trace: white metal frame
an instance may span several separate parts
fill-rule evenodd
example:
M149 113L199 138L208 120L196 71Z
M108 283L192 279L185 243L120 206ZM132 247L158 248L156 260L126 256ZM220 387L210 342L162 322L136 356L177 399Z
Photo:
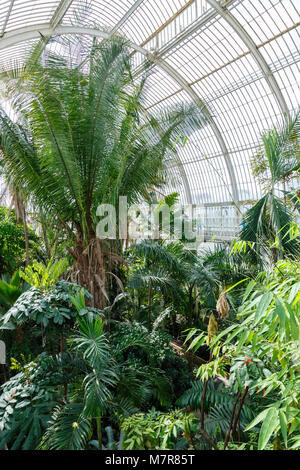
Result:
M195 103L203 109L207 117L223 154L225 162L228 172L232 188L232 197L234 202L238 204L238 197L237 184L234 169L224 139L213 118L205 108L201 99L193 89L189 85L187 81L172 67L162 59L155 56L142 47L137 44L130 42L131 47L147 57L150 61L154 63L163 70L185 90ZM86 27L60 25L53 29L47 24L38 25L21 28L5 33L3 37L0 41L0 49L4 49L17 43L40 37L40 34L49 37L56 35L75 34L84 34L109 39L110 33L106 31L98 29Z
M60 24L63 19L63 18L73 2L73 0L61 0L61 1L56 10L51 20L50 21L50 27L54 29Z
M130 17L144 1L145 0L137 0L127 12L120 20L112 29L110 32L110 34L114 34Z
M0 38L2 38L4 34L7 24L9 20L10 15L14 4L15 0L11 0L11 2L5 19L2 27L0 33Z
M276 99L284 116L289 117L289 111L285 100L277 82L268 65L266 61L254 42L250 36L242 26L232 14L228 11L227 6L222 6L218 1L214 0L206 0L226 21L239 36L250 51L257 64Z
M232 149L229 154L226 142L220 129L223 129L222 124L217 124L214 118L207 109L203 101L191 83L168 62L166 57L187 41L189 37L199 33L206 24L211 24L220 17L227 22L230 27L239 37L248 50L242 55L251 54L257 65L262 76L275 99L284 118L289 118L289 109L278 82L259 48L243 26L232 13L232 7L238 7L245 0L205 0L212 7L190 24L181 32L174 37L171 36L169 41L153 54L146 49L147 39L142 45L130 42L133 52L139 52L177 83L205 113L224 160L227 170L232 190L232 198L235 204L239 204L237 181L238 170L234 166L231 159ZM40 33L47 37L69 34L78 34L94 36L101 38L109 38L132 18L138 9L147 0L136 0L128 10L116 23L110 30L85 26L62 25L63 19L75 0L61 0L53 3L53 8L57 7L51 19L47 18L47 22L29 26L25 26L11 31L5 32L10 16L14 14L14 8L15 0L11 0L10 4L6 3L7 13L1 17L3 22L0 32L0 50L34 39L40 38ZM184 164L178 158L178 168L182 178L188 199L192 200L191 188L186 174ZM167 24L171 23L180 10L150 36L155 36ZM142 66L135 69L136 74L142 72Z

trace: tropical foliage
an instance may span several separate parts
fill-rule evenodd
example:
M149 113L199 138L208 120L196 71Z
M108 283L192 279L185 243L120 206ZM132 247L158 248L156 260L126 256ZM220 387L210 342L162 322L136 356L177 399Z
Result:
M280 129L275 128L262 135L262 142L259 152L253 160L253 172L263 185L264 195L247 213L245 217L246 222L241 233L241 239L256 242L256 248L258 255L271 254L274 261L283 257L284 252L299 256L299 245L296 240L291 240L287 235L293 220L292 210L300 211L296 191L287 191L286 183L294 178L299 177L300 163L299 165L300 145L299 138L300 112L299 110L293 118L286 121ZM284 185L282 190L280 184Z
M6 364L0 364L0 449L53 451L58 450L229 450L300 449L300 269L299 252L300 230L297 224L300 202L296 185L299 174L299 114L262 136L262 145L253 160L254 175L262 185L262 198L249 209L243 222L239 238L230 242L204 244L196 249L184 236L168 238L159 217L155 239L122 239L116 217L116 238L97 238L97 225L106 221L106 214L97 212L99 203L113 204L118 212L119 196L127 196L127 205L138 202L156 204L157 210L170 208L170 231L175 235L176 204L181 196L177 193L167 194L166 160L171 163L181 145L185 145L191 130L207 125L205 109L185 103L150 115L143 107L147 81L147 70L141 82L136 81L127 44L122 38L114 38L76 45L81 60L73 61L74 44L61 37L61 44L72 53L67 59L53 53L49 41L44 38L36 45L25 67L2 75L13 116L0 109L0 136L1 168L12 193L11 208L0 208L0 337L6 347Z
M24 229L22 224L17 223L15 212L14 210L9 211L6 207L0 207L0 275L7 273L11 275L24 264L26 253ZM36 243L37 237L33 229L29 229L29 239L31 255L32 257L36 257L39 251Z

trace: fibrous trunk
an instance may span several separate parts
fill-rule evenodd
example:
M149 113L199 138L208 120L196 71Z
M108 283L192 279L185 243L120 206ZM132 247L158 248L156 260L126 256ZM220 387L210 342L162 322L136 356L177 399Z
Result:
M89 242L87 246L84 244L82 239L78 239L74 250L69 249L75 260L75 264L73 272L73 280L88 290L93 297L89 300L90 305L97 308L102 309L104 308L106 303L109 299L106 290L107 260L108 254L104 252L99 240L95 237Z

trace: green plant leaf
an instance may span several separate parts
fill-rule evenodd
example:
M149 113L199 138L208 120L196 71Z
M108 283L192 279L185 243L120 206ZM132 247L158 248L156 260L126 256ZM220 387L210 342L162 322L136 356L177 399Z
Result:
M271 292L266 292L262 297L257 307L255 314L254 321L254 325L257 325L262 318L265 314L273 298L273 293Z
M279 416L281 431L284 441L286 447L288 446L287 441L287 421L286 414L282 411L284 410L279 410Z
M278 410L275 408L269 408L267 412L263 423L260 431L258 443L258 450L264 450L271 437L278 425Z

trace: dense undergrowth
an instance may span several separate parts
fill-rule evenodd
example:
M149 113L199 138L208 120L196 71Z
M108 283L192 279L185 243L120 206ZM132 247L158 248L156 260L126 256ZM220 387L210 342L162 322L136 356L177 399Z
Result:
M52 275L45 280L46 266L34 264L20 278L33 279L30 274L39 272L32 287L28 284L10 309L1 316L1 336L8 346L9 368L2 371L2 393L0 397L1 448L18 449L157 449L230 449L299 448L299 344L300 264L282 259L269 271L260 273L252 279L245 278L228 292L229 305L223 290L217 309L205 307L205 291L198 287L201 297L198 307L200 311L192 316L192 324L198 323L200 328L191 328L190 315L185 323L176 311L182 311L181 302L172 306L165 293L154 287L149 323L149 305L143 304L144 291L139 292L140 302L135 298L138 290L126 286L112 305L102 310L89 306L90 293L75 283L55 279L55 273L60 274L59 262L50 262ZM174 321L176 326L178 350L174 349ZM211 253L202 256L202 263L208 258L213 258ZM185 300L188 307L190 300L188 294ZM230 269L224 263L222 270ZM220 249L214 256L220 257Z

